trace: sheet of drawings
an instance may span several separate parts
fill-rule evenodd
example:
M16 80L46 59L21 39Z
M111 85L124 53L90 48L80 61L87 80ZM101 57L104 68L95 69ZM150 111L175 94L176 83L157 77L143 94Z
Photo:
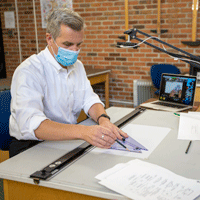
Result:
M49 13L50 12L54 9L64 7L62 8L67 8L72 9L72 0L40 0L41 9L42 23L42 28L46 28L47 18L47 17Z
M186 113L181 113L180 116L179 126L178 135L178 139L189 140L200 140L200 114Z
M123 195L135 200L188 200L192 200L200 195L200 184L199 180L195 180L186 178L178 175L166 169L156 165L150 163L135 159L127 163L119 164L110 169L107 170L96 176L96 178L101 181L99 183Z

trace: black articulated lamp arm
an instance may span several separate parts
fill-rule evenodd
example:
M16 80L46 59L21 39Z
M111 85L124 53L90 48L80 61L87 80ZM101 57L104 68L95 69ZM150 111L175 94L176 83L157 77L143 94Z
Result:
M154 48L160 51L170 55L174 57L181 58L188 58L184 60L181 60L190 64L193 63L192 61L200 62L200 57L193 55L176 47L165 42L156 37L149 35L135 28L134 29L130 29L124 32L124 34L128 34L130 38L131 39L135 39ZM187 55L189 56L185 56L180 54L175 54L167 51L150 43L146 42L146 41L141 39L136 36L137 34L138 33L139 33L148 37L159 42L172 48L178 51ZM196 65L200 70L200 63Z

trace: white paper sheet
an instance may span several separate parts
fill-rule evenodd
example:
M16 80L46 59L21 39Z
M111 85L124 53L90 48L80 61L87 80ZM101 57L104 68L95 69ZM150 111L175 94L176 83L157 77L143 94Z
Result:
M178 139L189 140L200 140L200 116L196 114L190 113L189 114L185 113L181 113L180 116L179 126L178 135Z
M97 179L101 180L99 183L123 195L135 200L188 200L196 198L200 195L200 182L197 180L188 179L181 176L177 175L170 171L166 169L159 166L142 161L136 159L129 162L125 164L120 164L96 176Z
M200 112L189 111L188 114L195 116L200 116Z
M14 11L8 11L4 12L5 26L6 30L7 29L15 28L15 20Z
M112 149L104 149L96 148L91 152L98 153L105 153L109 154L126 156L131 157L140 158L144 159L149 157L149 156L156 148L160 143L166 136L170 131L171 129L169 128L153 126L140 125L134 124L129 124L122 129L125 132L131 137L137 141L148 149L148 151L142 151L142 153L137 153L125 151L116 150Z

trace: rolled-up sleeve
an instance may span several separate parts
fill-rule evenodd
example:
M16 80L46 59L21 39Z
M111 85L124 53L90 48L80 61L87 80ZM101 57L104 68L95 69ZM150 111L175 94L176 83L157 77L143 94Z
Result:
M34 131L38 128L42 121L49 118L45 117L44 110L43 100L44 96L44 85L39 81L42 80L38 77L37 73L31 74L31 72L25 69L20 70L19 68L13 78L11 89L12 100L11 103L11 118L10 122L14 121L17 122L12 124L15 126L11 126L15 130L11 130L14 131L22 133L15 138L19 139L34 140L38 140L35 135Z

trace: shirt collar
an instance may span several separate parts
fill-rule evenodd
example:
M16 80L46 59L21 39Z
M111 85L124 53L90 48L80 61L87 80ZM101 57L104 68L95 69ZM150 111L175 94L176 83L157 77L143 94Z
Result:
M61 66L56 60L52 54L50 52L48 48L48 46L47 46L44 51L46 59L56 70L58 74L59 73L63 71L63 70L65 71L66 69ZM69 73L74 69L74 65L70 65L72 66L68 66L67 69L68 73Z

